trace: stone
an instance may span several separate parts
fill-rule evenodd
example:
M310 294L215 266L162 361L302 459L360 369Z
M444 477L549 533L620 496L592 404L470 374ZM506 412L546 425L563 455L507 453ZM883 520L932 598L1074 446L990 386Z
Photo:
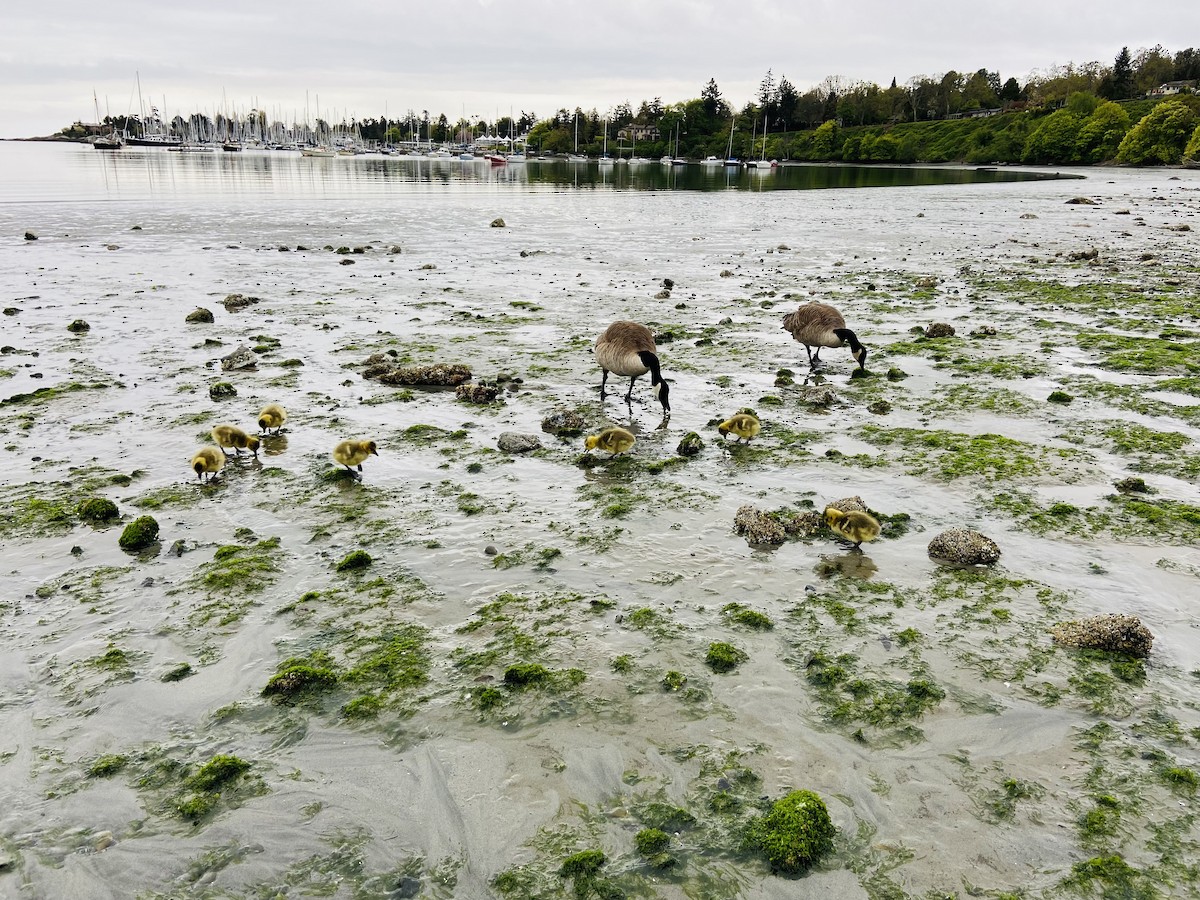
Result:
M252 369L257 367L258 357L250 347L243 345L231 353L221 358L221 365L222 371L228 371L242 369Z
M497 445L500 450L509 453L525 453L540 449L542 445L540 439L535 435L512 432L504 432L498 437Z
M892 410L892 405L889 401L883 400L878 400L869 404L867 408L870 413L877 415L888 415Z
M817 407L830 407L837 401L837 394L832 388L824 385L804 385L800 392L800 400L807 405Z
M467 366L459 364L443 364L439 363L425 366L393 366L375 377L382 383L392 385L457 386L471 380L472 372ZM378 371L378 368L369 366L367 371Z
M1096 200L1081 196L1077 196L1064 202L1068 205L1097 205Z
M505 219L498 217L490 223L490 227L495 228L502 228L506 227Z
M583 418L575 412L566 410L552 412L541 421L541 430L546 433L557 435L567 436L580 434L584 431L586 424Z
M260 298L245 295L238 293L234 293L227 296L222 302L228 312L233 312L244 309L260 302Z
M186 316L185 322L190 323L203 323L210 324L214 322L214 317L212 312L205 308L198 308Z
M925 338L942 338L954 336L955 330L953 326L947 323L931 323L924 331Z
M215 401L233 398L237 397L237 390L235 386L229 382L221 381L210 386L209 391L210 398Z
M1130 476L1117 481L1114 486L1118 492L1125 493L1140 493L1147 494L1152 492L1142 477Z
M1054 641L1064 646L1080 649L1090 649L1121 653L1140 658L1149 657L1154 638L1152 634L1137 617L1118 614L1096 615L1086 619L1061 622L1051 628L1051 634Z
M119 539L119 546L123 549L129 551L138 551L150 546L158 539L159 525L153 517L147 515L139 517L125 527Z
M84 319L76 319L67 326L67 330L73 333L84 333L90 331L90 326Z
M698 433L693 431L687 433L681 440L677 447L676 451L679 456L690 457L697 455L702 451L704 444L703 440Z
M38 240L38 235L31 231L25 231L24 236L25 241L34 241Z
M981 325L970 332L970 337L981 337L994 336L998 333L996 327L989 325Z
M991 539L979 532L964 528L951 528L937 535L929 543L927 551L929 556L936 560L962 565L991 565L999 559L1001 552L997 544Z
M831 507L842 512L858 512L869 513L866 503L860 497L856 495L825 504L827 507Z
M485 382L467 383L458 385L456 389L456 398L464 401L483 404L495 402L499 394L500 390L496 385Z
M786 541L786 532L783 526L767 513L745 504L736 511L734 521L734 531L746 538L748 543L755 544L780 545Z
M389 897L399 900L410 900L419 896L422 890L422 883L419 879L406 875L400 878L395 889L389 893Z

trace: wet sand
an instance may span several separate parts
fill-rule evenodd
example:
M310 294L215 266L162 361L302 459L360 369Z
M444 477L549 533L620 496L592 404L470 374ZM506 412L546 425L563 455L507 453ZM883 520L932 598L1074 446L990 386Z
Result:
M632 897L1039 896L1120 882L1193 896L1200 704L1198 439L1200 435L1199 175L1185 171L1087 170L1087 181L785 193L627 193L482 189L393 196L0 204L4 306L1 502L15 513L0 533L0 684L0 894L35 898L275 896L567 897L575 892L558 868L575 851L603 849L605 882ZM763 804L799 787L821 795L839 832L833 852L803 879L782 878L739 839ZM732 529L739 506L800 511L855 495L886 516L909 515L858 554L830 534L754 547ZM590 343L618 317L652 324L672 392L666 423L645 379L601 403ZM500 404L470 405L450 391L388 386L361 376L368 355L392 350L401 364L465 363L479 380L510 376ZM848 351L825 349L815 378L780 319L809 298L835 303L869 349L870 378L854 379ZM1146 664L1055 646L1050 625L1105 612L1138 615L1156 638ZM284 432L204 488L187 466L215 423L249 429L267 401L289 410ZM581 466L583 437L543 434L539 422L559 409L636 432L631 457ZM966 571L938 565L925 552L932 536L957 525L982 530L1002 548L995 568ZM262 692L289 658L338 673L336 686L279 701ZM333 444L353 436L379 442L359 481L331 477ZM714 423L745 406L758 412L764 431L748 446L722 445ZM658 869L633 849L639 829L667 824L675 866ZM117 547L123 525L147 513L160 523L159 543L139 555ZM246 772L207 792L193 779L219 753L250 763ZM93 495L115 501L123 521L98 529L79 520L76 504ZM733 643L746 660L725 674L704 663L710 642ZM260 348L257 370L221 373L218 358L243 345ZM503 431L538 434L544 449L517 456L496 449ZM544 665L545 679L523 690L503 683L509 666ZM773 628L753 631L731 620L731 602L767 615ZM1113 484L1132 475L1156 492L1131 502ZM913 328L948 321L955 337L920 341ZM335 568L358 548L374 560L357 573ZM675 456L690 430L706 443L698 457ZM1088 862L1118 854L1127 868L1099 874ZM221 304L233 292L261 299L238 313ZM813 384L833 388L832 405L808 403ZM213 310L213 325L183 322L199 306ZM235 399L209 399L217 381L233 383ZM185 662L189 677L161 679Z

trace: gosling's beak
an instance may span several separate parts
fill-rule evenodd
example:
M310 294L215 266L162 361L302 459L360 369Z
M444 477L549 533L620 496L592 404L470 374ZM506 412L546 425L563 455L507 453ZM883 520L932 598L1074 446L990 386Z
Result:
M379 455L377 451L378 450L373 449L369 452L373 455L374 455L378 456Z

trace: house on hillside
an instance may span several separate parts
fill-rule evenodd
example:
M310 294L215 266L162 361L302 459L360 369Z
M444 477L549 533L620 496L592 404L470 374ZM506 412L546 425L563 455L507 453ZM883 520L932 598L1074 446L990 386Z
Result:
M1197 87L1197 80L1183 80L1167 82L1154 89L1149 92L1149 96L1154 97L1159 97L1194 92Z
M617 136L619 140L644 141L658 141L662 137L656 125L644 125L635 123L631 123L619 130Z

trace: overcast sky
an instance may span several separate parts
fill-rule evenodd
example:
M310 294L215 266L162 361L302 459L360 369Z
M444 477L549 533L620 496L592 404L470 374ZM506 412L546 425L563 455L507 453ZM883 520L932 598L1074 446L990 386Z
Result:
M288 120L314 113L318 98L324 118L402 116L408 109L490 120L525 109L545 118L562 107L606 110L617 104L661 97L665 104L695 98L711 77L736 107L752 99L768 68L803 91L831 75L878 83L985 68L1024 83L1032 72L1097 60L1109 66L1123 45L1132 51L1160 44L1170 53L1200 44L1200 3L1176 0L1140 9L1126 1L1004 0L987 4L884 0L590 0L318 0L237 0L156 0L10 0L0 18L0 138L50 134L77 120L94 121L93 90L98 96L101 115L138 112L137 73L144 98L171 114L262 109Z

